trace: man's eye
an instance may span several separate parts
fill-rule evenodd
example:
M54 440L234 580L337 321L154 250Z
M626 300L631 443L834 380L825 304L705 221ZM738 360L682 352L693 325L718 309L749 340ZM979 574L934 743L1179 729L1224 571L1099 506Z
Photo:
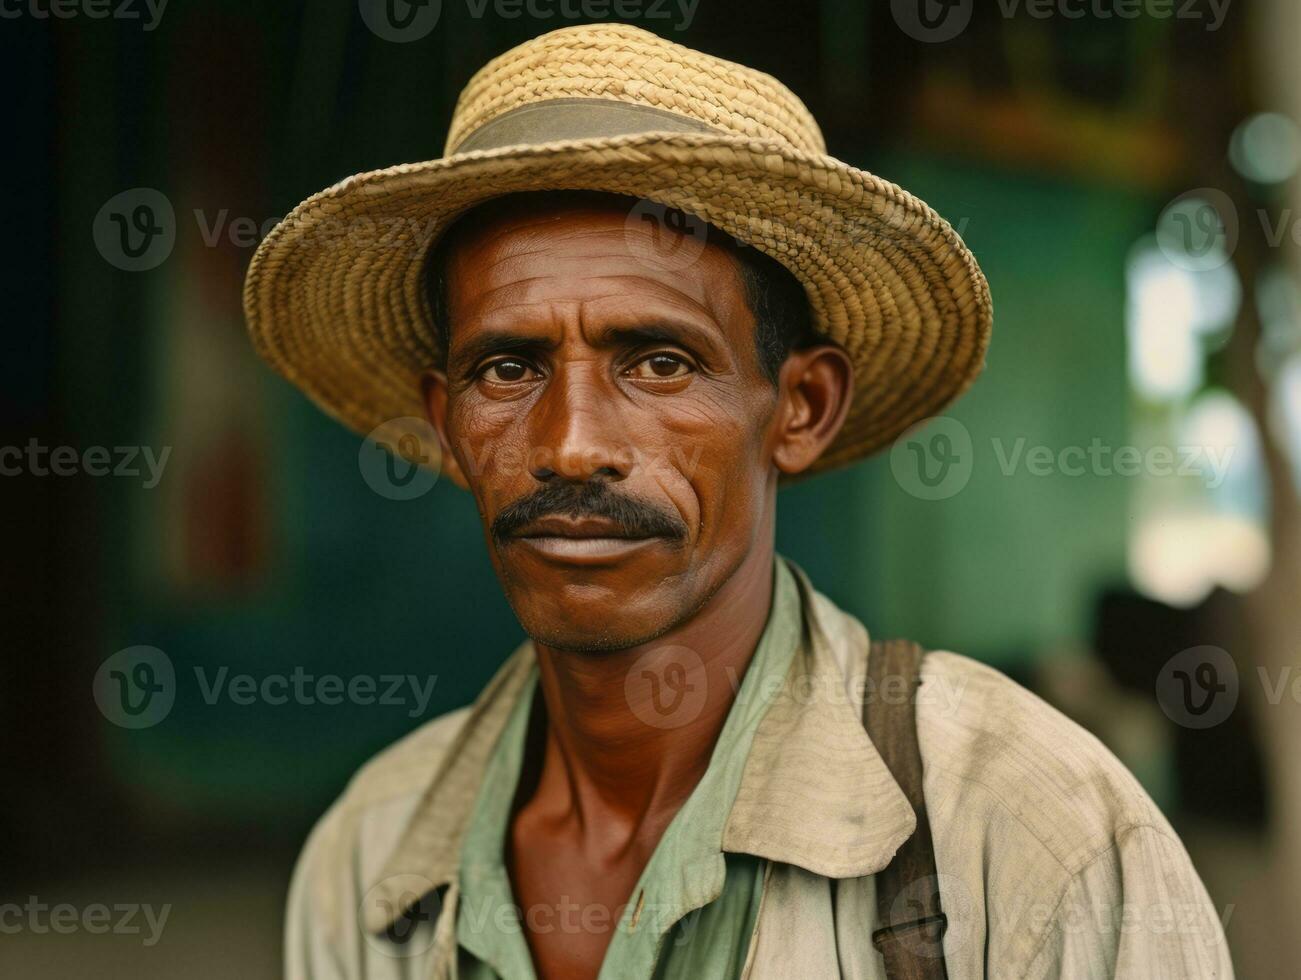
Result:
M631 376L642 379L662 379L682 377L690 373L692 369L689 363L679 356L666 353L657 353L643 359L632 366L627 373Z
M485 367L481 375L487 380L498 383L515 383L527 379L532 370L527 364L519 360L509 359L494 361Z

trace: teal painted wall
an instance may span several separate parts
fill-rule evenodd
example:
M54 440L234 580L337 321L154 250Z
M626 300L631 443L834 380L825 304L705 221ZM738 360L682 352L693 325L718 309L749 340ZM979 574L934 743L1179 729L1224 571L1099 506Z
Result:
M1022 177L921 158L883 160L879 172L910 188L961 229L991 283L994 307L993 338L984 375L947 414L967 427L972 441L969 483L948 499L920 500L893 477L888 457L867 464L879 490L865 520L864 552L879 598L880 628L1013 668L1050 643L1087 637L1093 594L1101 583L1125 576L1127 479L1102 474L1066 475L1054 463L1051 475L1036 475L1021 461L1006 473L1017 447L1048 446L1055 458L1066 447L1121 446L1127 439L1127 391L1124 318L1124 259L1151 214L1148 198L1109 187L1089 187Z

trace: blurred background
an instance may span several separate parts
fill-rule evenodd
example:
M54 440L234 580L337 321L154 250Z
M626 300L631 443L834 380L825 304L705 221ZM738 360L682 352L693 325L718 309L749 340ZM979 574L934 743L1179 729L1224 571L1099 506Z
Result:
M301 840L359 763L423 720L469 701L521 637L489 566L471 500L442 481L405 496L372 488L366 443L330 421L256 359L243 333L241 276L260 238L303 197L355 172L439 156L456 94L477 67L515 43L570 23L616 18L780 77L814 110L833 154L906 186L952 221L978 256L993 286L996 330L984 378L946 417L858 467L782 491L779 547L877 635L905 635L987 661L1032 688L1101 737L1139 777L1183 835L1226 927L1241 978L1292 976L1301 955L1301 703L1301 388L1300 7L1289 0L825 0L795 5L779 0L390 0L185 0L5 0L0 9L10 166L0 457L4 498L6 650L0 665L5 777L0 785L1 976L277 977L284 891ZM323 697L325 678L376 683ZM127 675L155 698L126 698Z

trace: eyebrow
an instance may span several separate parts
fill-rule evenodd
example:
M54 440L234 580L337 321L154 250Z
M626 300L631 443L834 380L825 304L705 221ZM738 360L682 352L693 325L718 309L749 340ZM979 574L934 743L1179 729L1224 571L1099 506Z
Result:
M631 346L638 344L669 343L681 346L693 346L711 349L717 344L704 328L676 321L657 320L628 326L615 326L599 330L595 347ZM557 340L506 330L490 331L468 340L456 350L453 360L457 365L464 364L468 372L487 357L503 354L554 350L558 345Z
M555 349L556 345L554 340L533 335L520 334L505 330L488 332L465 342L455 353L453 360L456 364L466 363L471 369L488 356L517 352Z
M658 343L671 343L684 346L691 341L701 344L706 343L707 339L699 328L672 322L657 321L627 326L612 327L603 331L599 346L611 346Z

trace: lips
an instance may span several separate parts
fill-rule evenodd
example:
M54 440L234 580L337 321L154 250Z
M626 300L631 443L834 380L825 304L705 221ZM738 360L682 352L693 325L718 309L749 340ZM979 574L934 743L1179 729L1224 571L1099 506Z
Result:
M645 539L646 535L633 535L618 523L608 519L599 517L587 517L575 518L553 515L530 522L512 536L522 538L612 539L637 540Z
M560 516L549 516L528 523L512 536L512 540L524 545L542 557L570 564L600 564L618 560L659 540L653 536L632 534L623 526L606 518L594 517L573 518Z

